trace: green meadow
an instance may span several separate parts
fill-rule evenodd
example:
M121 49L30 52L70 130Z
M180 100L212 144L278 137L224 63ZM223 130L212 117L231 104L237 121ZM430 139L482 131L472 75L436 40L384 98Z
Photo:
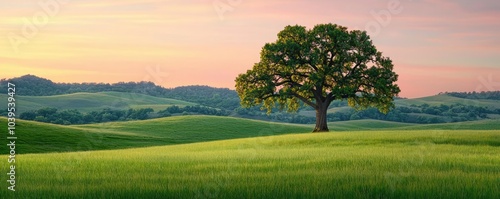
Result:
M139 121L101 123L86 125L78 125L66 126L21 120L17 120L16 125L19 149L16 151L19 153L40 153L116 149L166 145L189 143L219 140L254 137L295 133L304 133L310 131L311 126L268 122L227 117L207 116L178 116L163 118ZM7 135L7 128L0 128L0 134ZM6 125L7 119L0 117L0 122ZM0 154L7 154L8 150L1 150Z
M16 192L7 191L7 182L2 180L1 198L500 198L500 138L499 121L495 120L429 125L418 125L372 120L337 122L331 123L332 133L309 133L311 126L274 123L227 117L203 116L179 116L151 120L107 123L87 125L63 126L19 120L16 165ZM0 155L0 159L8 160L7 155ZM0 133L6 133L3 127ZM5 125L5 117L1 121Z

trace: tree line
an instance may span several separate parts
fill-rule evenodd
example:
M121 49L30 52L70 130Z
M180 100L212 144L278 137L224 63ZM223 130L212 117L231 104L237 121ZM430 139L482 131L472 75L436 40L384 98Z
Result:
M500 100L500 91L484 91L478 92L475 91L471 92L445 92L440 94L445 94L456 97L468 99L483 99L496 100Z

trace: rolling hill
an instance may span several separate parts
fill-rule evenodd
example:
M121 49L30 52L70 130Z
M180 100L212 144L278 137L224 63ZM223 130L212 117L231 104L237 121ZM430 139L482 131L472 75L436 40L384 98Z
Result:
M239 107L239 99L235 91L227 88L217 88L206 86L197 85L187 86L182 86L174 88L167 88L157 85L152 82L131 82L103 83L90 82L82 83L60 83L54 82L48 79L31 75L24 75L24 76L7 79L0 79L0 94L6 94L8 82L16 84L17 92L16 94L20 96L48 96L68 94L83 92L91 93L106 92L138 93L157 97L175 99L201 105L215 108L232 110Z
M5 188L0 190L0 194L5 198L177 198L498 198L500 194L500 156L500 142L499 131L455 130L446 130L438 132L422 130L407 130L403 131L367 131L351 132L283 135L271 136L264 139L260 137L156 147L101 151L39 154L24 154L18 166L18 191L12 192ZM1 185L7 188L7 181L3 180ZM0 155L0 159L7 159L7 155Z
M400 198L404 197L423 198L437 197L442 198L497 198L500 194L499 173L500 120L493 120L427 125L419 125L373 120L361 120L330 123L332 133L309 133L313 128L309 125L299 125L215 116L176 116L150 120L64 126L29 121L17 120L16 154L20 154L16 168L19 192L12 193L6 189L0 190L0 195L10 198L185 198L205 197L230 198L238 197L249 198L271 197L276 198ZM0 158L7 159L6 150L2 150ZM7 135L6 128L0 128L0 134ZM7 119L0 116L0 123L5 124ZM7 181L3 181L2 185L7 188Z
M114 92L101 92L99 93L77 93L60 95L46 96L16 96L17 104L17 113L20 113L31 110L36 110L47 107L53 107L61 110L66 109L76 109L82 112L98 111L107 108L121 109L138 108L152 108L156 111L164 109L170 106L176 105L181 107L186 106L190 106L197 105L194 103L178 100L158 97L155 97L148 95L134 93ZM0 109L6 109L6 103L0 103ZM7 99L6 94L0 94L0 99Z
M280 123L265 122L261 121L226 117L206 116L179 116L141 121L103 123L88 125L65 126L21 120L16 120L16 128L18 139L19 150L16 152L21 154L32 153L63 152L72 151L83 151L128 148L151 146L179 144L251 137L275 135L294 133L302 133L310 131L310 127L303 125L299 125ZM7 128L0 128L0 134L7 135ZM6 118L0 116L0 123L6 124ZM0 151L3 155L9 151Z
M166 118L138 121L101 123L97 124L65 126L21 120L17 120L16 127L19 148L17 154L36 153L102 150L180 144L221 140L301 133L308 133L314 128L310 125L300 125L284 123L277 123L228 117L206 116L176 116ZM332 133L344 131L388 130L393 131L450 129L487 130L500 129L500 120L493 120L427 125L420 125L374 120L358 120L354 121L337 122L329 123ZM0 134L6 135L7 128L0 128ZM0 116L0 123L6 124L6 118ZM1 151L2 155L8 151Z
M442 94L420 98L410 99L404 99L396 100L394 104L401 106L409 106L413 104L417 105L426 104L437 106L441 105L441 104L445 105L460 104L468 105L485 107L492 108L500 108L499 100L485 99L470 99L455 97L451 95L447 94Z

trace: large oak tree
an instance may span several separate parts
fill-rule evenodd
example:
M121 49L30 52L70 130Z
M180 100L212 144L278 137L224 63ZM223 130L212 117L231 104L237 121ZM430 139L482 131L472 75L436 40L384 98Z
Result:
M261 104L269 113L277 105L281 110L296 111L300 108L300 101L316 109L316 125L313 132L321 132L328 131L327 118L327 111L330 104L333 100L348 100L348 104L352 107L359 109L370 107L376 107L382 112L386 113L394 107L393 98L401 91L396 83L398 76L393 70L393 65L391 59L385 57L378 51L365 31L355 30L349 30L345 27L334 24L320 24L311 29L298 25L285 27L278 35L278 39L272 43L268 43L262 48L260 61L244 74L240 74L236 79L236 89L244 107L248 107Z

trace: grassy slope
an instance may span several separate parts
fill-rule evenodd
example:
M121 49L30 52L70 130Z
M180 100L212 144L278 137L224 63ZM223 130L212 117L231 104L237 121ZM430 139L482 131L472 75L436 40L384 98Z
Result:
M329 127L331 131L349 131L372 130L500 130L500 119L492 119L473 121L459 122L453 123L431 124L417 124L396 122L368 119L363 120L358 120L335 122L330 122Z
M377 130L393 130L397 131L404 130L500 130L500 119L491 119L474 121L460 122L451 123L435 124L414 124L408 123L394 122L379 120L374 120L368 119L366 120L357 120L338 122L332 122L328 123L328 127L329 127L331 131L354 131Z
M203 116L180 116L140 121L103 123L90 125L70 126L63 126L29 121L17 120L16 126L19 148L16 153L37 153L113 149L177 144L208 141L282 134L307 132L311 130L309 126L267 122L227 117ZM7 128L0 128L0 135L7 135ZM0 116L0 124L6 124L6 119ZM0 154L5 154L9 151L1 150Z
M65 126L28 121L16 120L16 135L18 139L16 142L17 146L16 153L20 154L33 153L59 152L72 151L79 151L107 149L129 148L133 147L159 145L162 144L162 141L153 139L147 137L128 134L112 133L103 133L95 131L76 128ZM0 128L0 134L7 135L7 128ZM0 124L6 124L6 119L0 116ZM1 150L0 153L5 154L9 152L5 150Z
M314 134L297 134L210 142L181 145L122 150L22 155L18 157L18 191L14 193L8 192L6 188L0 189L0 195L9 198L15 194L19 198L500 198L500 130L486 131L471 130L452 131L444 130L439 132L421 131L391 131L345 132ZM6 181L1 181L1 187L7 187ZM0 159L8 159L3 154Z
M173 117L139 121L102 123L98 124L67 126L56 125L29 121L17 120L16 132L19 139L17 142L19 146L17 152L21 154L30 153L38 153L118 149L140 147L178 144L230 139L297 133L303 133L310 132L313 127L309 125L298 125L282 123L276 123L228 117L204 116L179 116ZM452 130L459 129L479 130L500 129L500 120L487 120L467 122L426 125L420 125L374 120L359 120L355 121L335 122L328 124L333 132L344 131L379 130L431 130L448 129ZM7 135L7 129L0 127L0 134ZM6 119L0 116L0 124L6 124ZM0 151L0 154L4 154L8 151Z
M95 129L99 131L122 132L129 132L152 137L160 137L169 138L175 140L184 140L180 143L216 140L261 136L282 134L287 133L296 133L310 131L310 126L284 123L277 123L229 117L211 116L195 115L193 116L180 116L140 121L122 122L114 122L102 124L78 125L74 127L85 129Z
M396 100L396 105L401 105L408 106L412 104L416 104L418 105L426 103L430 105L437 106L441 104L447 105L456 104L460 104L476 106L483 106L494 108L500 108L500 103L499 105L498 100L487 100L483 99L479 100L460 98L444 94L440 95L438 95L420 98L412 99Z
M35 110L46 107L54 107L60 109L76 109L84 112L96 110L101 110L104 108L117 108L121 109L136 108L148 108L150 107L156 110L161 110L173 105L183 106L196 105L193 103L172 99L155 97L147 95L133 93L111 92L102 92L98 93L78 93L61 95L47 96L16 96L17 101L18 113L21 113L30 110ZM6 99L6 94L0 94L0 99ZM0 108L6 108L6 103L2 103Z

